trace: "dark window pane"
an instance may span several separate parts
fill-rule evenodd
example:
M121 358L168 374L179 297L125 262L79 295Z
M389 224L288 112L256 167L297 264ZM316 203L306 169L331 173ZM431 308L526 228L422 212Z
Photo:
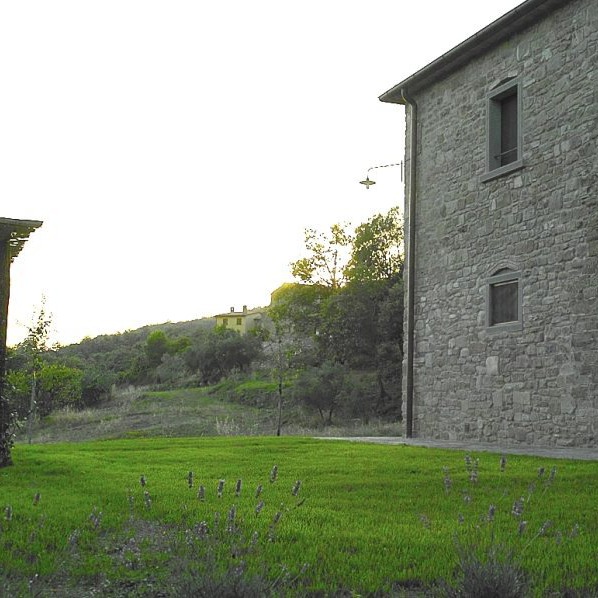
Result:
M498 324L508 322L518 321L518 281L510 281L502 283L498 283L490 285L490 325Z
M517 146L517 121L518 117L517 110L517 94L515 93L501 100L501 141L500 164L505 165L516 161L518 157Z

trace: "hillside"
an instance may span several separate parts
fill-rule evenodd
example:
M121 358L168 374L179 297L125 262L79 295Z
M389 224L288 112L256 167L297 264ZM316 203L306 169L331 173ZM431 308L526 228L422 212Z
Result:
M86 337L80 342L67 345L58 349L58 354L64 356L75 356L87 358L100 353L104 354L117 350L131 348L145 341L149 334L157 330L161 330L174 339L192 335L201 329L208 330L215 326L216 320L213 316L194 320L179 322L167 322L159 324L146 325L142 327L120 333L102 335L92 338Z
M117 391L113 397L94 408L58 410L36 422L32 429L32 443L39 443L145 437L185 437L247 435L276 435L278 414L276 385L264 383L258 387L241 383L235 386L227 383L218 386L164 391L152 391L133 388ZM358 436L363 435L401 435L400 423L372 421L368 426L354 421L336 420L337 425L324 427L315 415L304 411L285 396L283 406L282 435ZM27 443L27 428L23 426L17 437L17 442Z

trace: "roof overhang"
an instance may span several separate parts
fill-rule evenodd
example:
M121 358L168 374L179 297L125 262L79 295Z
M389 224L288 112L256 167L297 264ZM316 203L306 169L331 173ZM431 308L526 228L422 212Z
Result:
M491 48L510 38L515 34L537 22L546 15L567 4L571 0L527 0L432 62L379 96L380 101L385 102L406 105L403 95L404 91L412 95L451 74Z
M0 242L4 243L8 241L11 262L18 255L32 232L33 232L43 224L42 221L28 220L21 220L5 218L0 218Z

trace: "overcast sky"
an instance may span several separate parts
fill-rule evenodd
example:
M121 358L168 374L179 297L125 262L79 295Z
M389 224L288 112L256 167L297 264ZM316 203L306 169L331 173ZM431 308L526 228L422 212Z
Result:
M23 0L0 3L0 217L44 220L13 264L8 343L20 342L43 295L53 318L54 340L66 343L155 323L196 319L236 308L268 305L271 291L290 278L289 263L303 255L303 232L306 226L324 230L337 221L356 225L404 201L398 167L371 172L378 184L368 191L358 183L370 167L403 159L403 108L379 103L380 94L520 3L515 0L456 0L452 2L385 0L230 0L226 2L194 0Z

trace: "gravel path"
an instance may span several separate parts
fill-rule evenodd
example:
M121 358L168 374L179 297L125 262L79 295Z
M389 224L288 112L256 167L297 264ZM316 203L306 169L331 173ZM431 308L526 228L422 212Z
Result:
M585 460L591 460L598 461L598 447L577 448L569 447L536 447L514 446L502 446L495 444L489 444L422 439L414 438L409 439L401 437L317 437L322 440L342 440L354 442L364 442L393 445L405 445L447 449L476 452L489 452L501 454L516 454L564 459Z

